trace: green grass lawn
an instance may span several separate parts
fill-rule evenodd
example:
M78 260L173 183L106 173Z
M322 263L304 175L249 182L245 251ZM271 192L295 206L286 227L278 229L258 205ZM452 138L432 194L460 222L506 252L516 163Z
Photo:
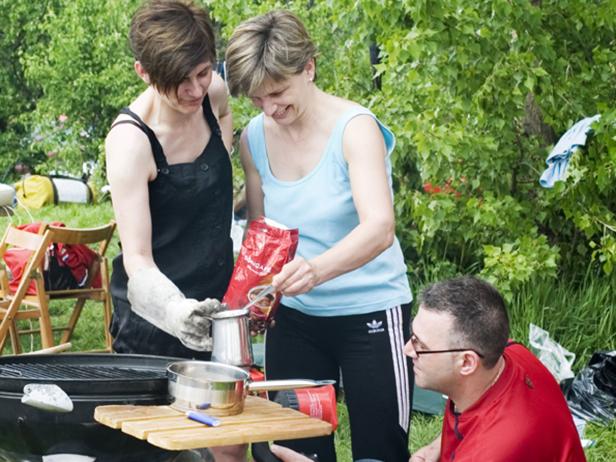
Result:
M599 275L588 274L583 281L573 281L560 280L527 287L518 294L510 307L513 337L524 342L528 340L528 327L531 322L547 330L556 341L578 355L574 367L576 372L584 366L593 352L600 350L616 350L616 290L616 280ZM30 215L22 209L18 209L13 217L0 217L0 232L11 222L18 224L34 221L63 221L67 226L92 227L108 222L113 216L110 204L106 202L98 205L62 205L30 211ZM72 351L98 349L103 347L103 322L101 304L88 302L76 329L72 342ZM585 437L595 441L595 445L585 450L589 462L612 462L616 460L616 421L609 426L588 425ZM414 450L430 442L440 431L441 418L414 413L411 426L410 447ZM336 433L336 444L340 462L352 461L351 452L348 419L344 406L339 404L340 425ZM68 315L68 305L54 302L51 307L52 314L59 324L65 322ZM26 351L40 348L40 342L37 336L23 338L23 344ZM109 257L115 256L119 251L116 237L109 249ZM413 280L415 293L419 288Z

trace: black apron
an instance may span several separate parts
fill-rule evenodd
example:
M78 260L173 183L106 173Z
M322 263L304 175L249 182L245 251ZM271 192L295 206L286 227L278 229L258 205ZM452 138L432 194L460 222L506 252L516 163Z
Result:
M127 123L137 126L148 136L157 168L157 178L149 184L149 202L152 224L152 246L153 258L160 271L175 283L187 298L202 300L206 298L222 299L228 285L233 268L233 248L230 233L233 195L231 165L228 153L222 141L221 132L206 94L203 104L203 114L212 132L209 142L197 159L190 163L168 165L162 148L153 131L134 113L127 108L121 109L121 113L129 115L133 120L122 120L115 124ZM176 338L157 328L133 312L127 298L127 278L121 254L114 259L110 287L114 306L114 310L110 332L114 338L113 350L120 353L150 354L209 360L210 352L198 352L187 348Z

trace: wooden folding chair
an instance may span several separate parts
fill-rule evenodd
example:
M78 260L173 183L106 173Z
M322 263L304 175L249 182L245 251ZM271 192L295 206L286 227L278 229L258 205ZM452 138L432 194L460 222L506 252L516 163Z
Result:
M33 274L41 274L41 278L35 295L23 295L18 290L12 298L17 300L17 295L21 296L20 304L34 307L34 311L41 312L41 341L43 348L49 348L53 346L53 338L42 340L48 335L47 324L52 325L48 307L50 301L64 299L75 299L68 324L63 326L49 328L53 331L62 331L60 344L68 344L71 338L84 306L87 300L101 302L103 306L105 351L111 351L112 338L108 330L111 319L111 299L109 291L109 274L108 261L105 255L115 229L116 223L112 221L106 225L95 228L71 228L46 225L41 231L46 246L43 252L43 257L32 264L40 269ZM71 245L82 244L88 245L97 244L96 248L89 247L97 254L87 269L87 277L81 288L62 290L46 290L42 279L42 266L44 262L44 251L52 243L58 243ZM14 322L5 329L10 331L12 344L14 344L13 338L21 334L28 334L39 329L17 331ZM101 288L96 288L91 286L99 273L101 277ZM6 335L0 328L0 348ZM27 284L24 289L24 294L27 289ZM31 273L24 272L24 276Z
M45 291L50 300L67 299L76 299L68 324L54 329L64 331L60 343L66 343L70 341L76 325L86 301L90 300L101 302L103 307L105 346L104 351L111 351L112 339L109 330L112 307L109 289L109 271L108 260L105 255L116 226L116 222L112 221L106 225L95 228L72 228L53 226L49 225L47 228L50 233L51 242L73 245L80 244L90 245L97 244L96 248L89 247L95 252L96 257L88 269L88 275L83 287L77 289ZM93 282L99 273L101 277L101 288L92 287Z
M42 271L46 251L51 241L51 233L47 232L36 234L20 230L11 225L6 230L0 245L0 354L4 347L9 332L14 353L19 354L21 349L16 321L24 319L39 319L40 326L41 342L44 349L54 346L52 329L46 300L29 309L20 309L24 300L31 281L34 281L35 287L38 293L44 292L44 281ZM15 292L11 293L8 281L8 277L3 258L6 250L11 247L16 247L31 251L26 263L21 280Z

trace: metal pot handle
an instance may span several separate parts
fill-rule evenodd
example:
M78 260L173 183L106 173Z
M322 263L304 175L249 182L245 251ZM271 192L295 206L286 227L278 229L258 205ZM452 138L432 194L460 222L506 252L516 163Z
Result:
M248 383L248 387L249 391L273 391L286 390L300 388L316 387L325 385L334 384L335 380L319 380L297 379L291 379L289 380L275 380L252 382Z

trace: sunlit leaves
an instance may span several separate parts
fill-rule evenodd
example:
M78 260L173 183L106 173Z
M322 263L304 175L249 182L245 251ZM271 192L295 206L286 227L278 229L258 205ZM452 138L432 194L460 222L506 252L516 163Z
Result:
M371 108L398 136L393 158L397 231L411 267L427 274L477 271L510 288L524 281L557 275L556 265L536 263L550 260L550 255L560 255L558 270L582 270L591 262L610 272L614 264L613 240L616 218L616 6L613 1L551 0L536 2L525 0L325 0L321 1L245 0L205 0L220 30L220 58L231 32L241 21L274 8L289 8L300 16L319 48L317 84L323 89ZM5 160L10 145L10 159L16 160L16 143L31 153L63 152L45 163L52 166L63 158L68 166L77 166L85 158L96 158L105 132L116 112L143 88L133 71L126 43L127 23L139 0L53 0L34 2L0 0L3 10L0 54L10 65L0 70L0 124L9 130L0 134L0 149ZM581 149L572 156L566 180L548 191L537 184L553 142L579 119L601 112L602 116L586 149ZM236 129L240 131L257 111L246 98L232 100ZM380 63L371 68L369 46L378 44ZM62 113L69 117L60 128L56 122ZM382 89L375 88L373 77L379 76ZM44 134L42 141L32 142L36 134Z

